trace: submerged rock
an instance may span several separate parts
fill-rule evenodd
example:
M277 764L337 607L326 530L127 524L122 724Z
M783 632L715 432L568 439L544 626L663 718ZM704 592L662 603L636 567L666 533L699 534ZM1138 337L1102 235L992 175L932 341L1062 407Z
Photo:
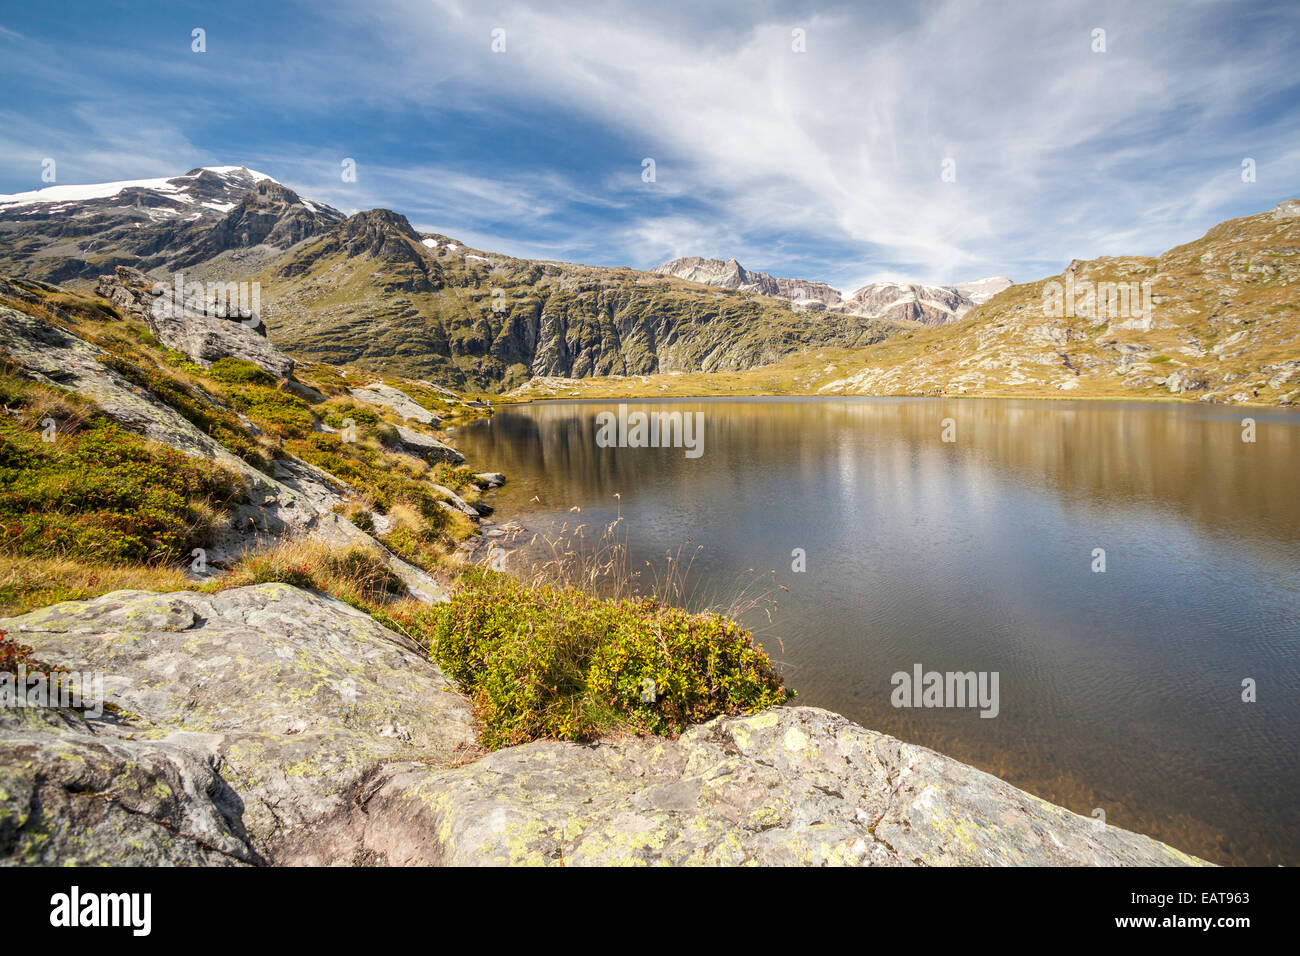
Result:
M953 759L873 731L816 707L781 707L692 727L677 740L627 737L588 744L542 741L478 757L471 706L415 644L339 601L285 585L271 583L214 594L125 592L45 608L0 624L44 659L81 672L104 672L106 695L122 716L91 718L60 711L0 713L0 862L19 863L535 864L1158 865L1202 862L1152 839L1070 813Z

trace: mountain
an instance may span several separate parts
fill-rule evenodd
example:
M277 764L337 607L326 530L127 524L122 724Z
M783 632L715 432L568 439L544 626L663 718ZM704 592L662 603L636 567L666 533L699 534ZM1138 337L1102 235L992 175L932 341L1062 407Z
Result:
M725 261L698 257L678 258L656 268L652 272L720 288L759 292L765 295L787 299L814 310L839 310L842 298L839 292L825 283L801 279L778 278L765 273L746 270L733 258Z
M844 303L844 309L854 314L886 318L893 321L909 321L931 326L943 325L955 320L973 307L975 303L953 287L932 286L915 284L882 282L870 284L859 289Z
M636 270L518 259L471 248L451 237L417 232L399 213L381 209L346 216L246 167L206 167L175 178L49 188L0 198L0 273L84 288L123 265L168 283L181 271L190 281L259 282L263 318L273 341L296 356L440 380L454 387L499 391L538 376L575 377L748 369L809 347L859 347L895 334L902 327L886 318L845 314L810 315L789 301L795 290L787 279L770 286L720 289ZM809 284L814 295L839 296L825 284Z
M846 297L825 283L811 280L774 277L767 273L747 270L734 258L726 260L685 257L676 259L655 268L653 272L715 287L752 291L789 300L801 309L839 312L893 322L942 325L955 320L976 305L982 303L1013 283L1004 277L992 277L960 283L952 286L935 286L910 283L882 282L865 285Z
M141 269L173 271L209 262L225 254L242 253L245 260L272 256L344 219L343 214L327 205L309 202L267 175L240 166L198 167L183 176L88 185L57 185L26 193L0 196L0 271L52 283L92 283L121 264Z
M976 304L983 304L997 294L1013 285L1013 281L1007 277L999 276L994 276L958 283L950 287L954 289Z
M375 209L351 217L324 234L306 242L256 275L264 291L265 317L274 338L294 354L329 362L388 369L413 377L437 378L455 386L484 390L516 386L534 376L584 377L753 368L808 347L866 345L899 331L897 324L857 316L803 314L784 300L745 290L719 290L635 270L520 259L476 249L448 236L417 233L401 215Z
M824 394L1042 394L1160 396L1179 395L1204 401L1241 404L1293 404L1300 398L1300 200L1290 200L1267 212L1219 223L1202 237L1154 257L1125 256L1072 261L1060 275L1006 288L945 329L904 335L864 350L816 386Z

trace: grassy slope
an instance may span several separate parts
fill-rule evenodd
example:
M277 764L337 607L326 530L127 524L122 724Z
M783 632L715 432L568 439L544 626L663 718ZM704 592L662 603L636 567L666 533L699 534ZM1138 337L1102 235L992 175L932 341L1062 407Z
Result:
M623 269L523 260L466 249L431 251L409 237L398 235L379 253L358 254L340 247L330 235L307 243L254 275L262 285L267 323L275 339L296 355L394 372L413 378L430 377L471 389L505 390L526 381L539 330L544 361L554 361L579 377L644 371L661 366L715 370L769 363L789 353L827 341L851 345L878 340L897 331L898 325L857 317L796 312L782 300Z

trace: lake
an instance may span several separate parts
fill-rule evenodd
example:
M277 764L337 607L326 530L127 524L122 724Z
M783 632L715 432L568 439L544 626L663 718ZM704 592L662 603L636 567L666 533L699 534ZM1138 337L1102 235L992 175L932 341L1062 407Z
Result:
M693 553L694 604L725 603L744 587L780 588L771 621L758 608L744 617L804 703L842 713L863 725L951 755L1076 812L1147 834L1217 863L1300 864L1300 413L1168 403L865 398L629 401L625 411L702 413L698 458L681 447L601 447L596 436L615 402L555 402L500 407L492 419L458 429L455 439L477 469L506 472L509 484L489 498L498 514L549 533L584 522L597 531L621 512L631 563L664 566L665 554ZM901 679L919 667L925 672L997 675L998 708L896 706ZM1254 419L1254 442L1243 441L1245 417Z

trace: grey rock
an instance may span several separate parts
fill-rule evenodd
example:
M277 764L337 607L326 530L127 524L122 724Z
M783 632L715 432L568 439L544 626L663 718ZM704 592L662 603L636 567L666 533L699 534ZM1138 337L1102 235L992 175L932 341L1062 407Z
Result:
M442 422L438 417L401 391L383 383L377 382L364 387L350 389L350 394L359 401L387 408L399 415L405 420L413 420L420 424L436 427Z
M723 718L690 729L676 741L627 738L588 745L542 741L494 753L448 772L413 768L379 779L367 804L366 848L394 862L457 865L952 865L1183 865L1201 862L1156 841L1053 806L994 777L939 754L860 727L840 716L816 708L780 707L747 717Z
M95 292L109 300L123 312L144 321L163 346L185 353L195 363L205 367L226 356L249 361L279 378L286 378L292 374L295 362L268 341L259 318L253 317L247 323L236 318L218 317L178 306L163 293L163 307L158 307L160 296L154 294L154 281L137 270L119 266L115 276L100 276Z
M1275 219L1279 219L1290 218L1300 216L1300 199L1292 199L1280 203L1273 209L1272 216Z
M1206 390L1209 386L1208 376L1202 369L1180 369L1170 374L1167 379L1166 386L1171 393L1179 394L1191 391Z
M431 436L414 431L403 426L396 426L402 448L407 451L430 462L445 462L455 464L462 464L466 460L459 451Z
M266 584L211 594L118 591L91 601L63 603L1 622L0 627L36 649L39 655L82 673L104 672L106 697L131 716L128 728L97 718L16 733L4 726L0 756L0 780L25 779L29 786L0 786L0 830L21 821L0 847L11 863L30 859L38 833L60 831L49 854L61 854L90 827L88 862L213 862L199 851L207 844L239 862L348 862L327 845L331 822L355 813L355 794L381 763L417 759L426 767L445 766L476 749L471 708L415 644L337 600L284 585ZM102 802L124 810L97 818L85 807L71 820L60 820L59 807L95 803L81 786L102 779L114 784L99 795ZM133 844L139 833L177 826L195 839L153 847L143 859ZM115 835L114 823L129 811L141 816L141 825ZM114 775L134 759L140 765L125 782ZM166 783L173 797L161 796L157 783ZM89 768L64 772L72 760ZM119 739L128 730L135 742Z

